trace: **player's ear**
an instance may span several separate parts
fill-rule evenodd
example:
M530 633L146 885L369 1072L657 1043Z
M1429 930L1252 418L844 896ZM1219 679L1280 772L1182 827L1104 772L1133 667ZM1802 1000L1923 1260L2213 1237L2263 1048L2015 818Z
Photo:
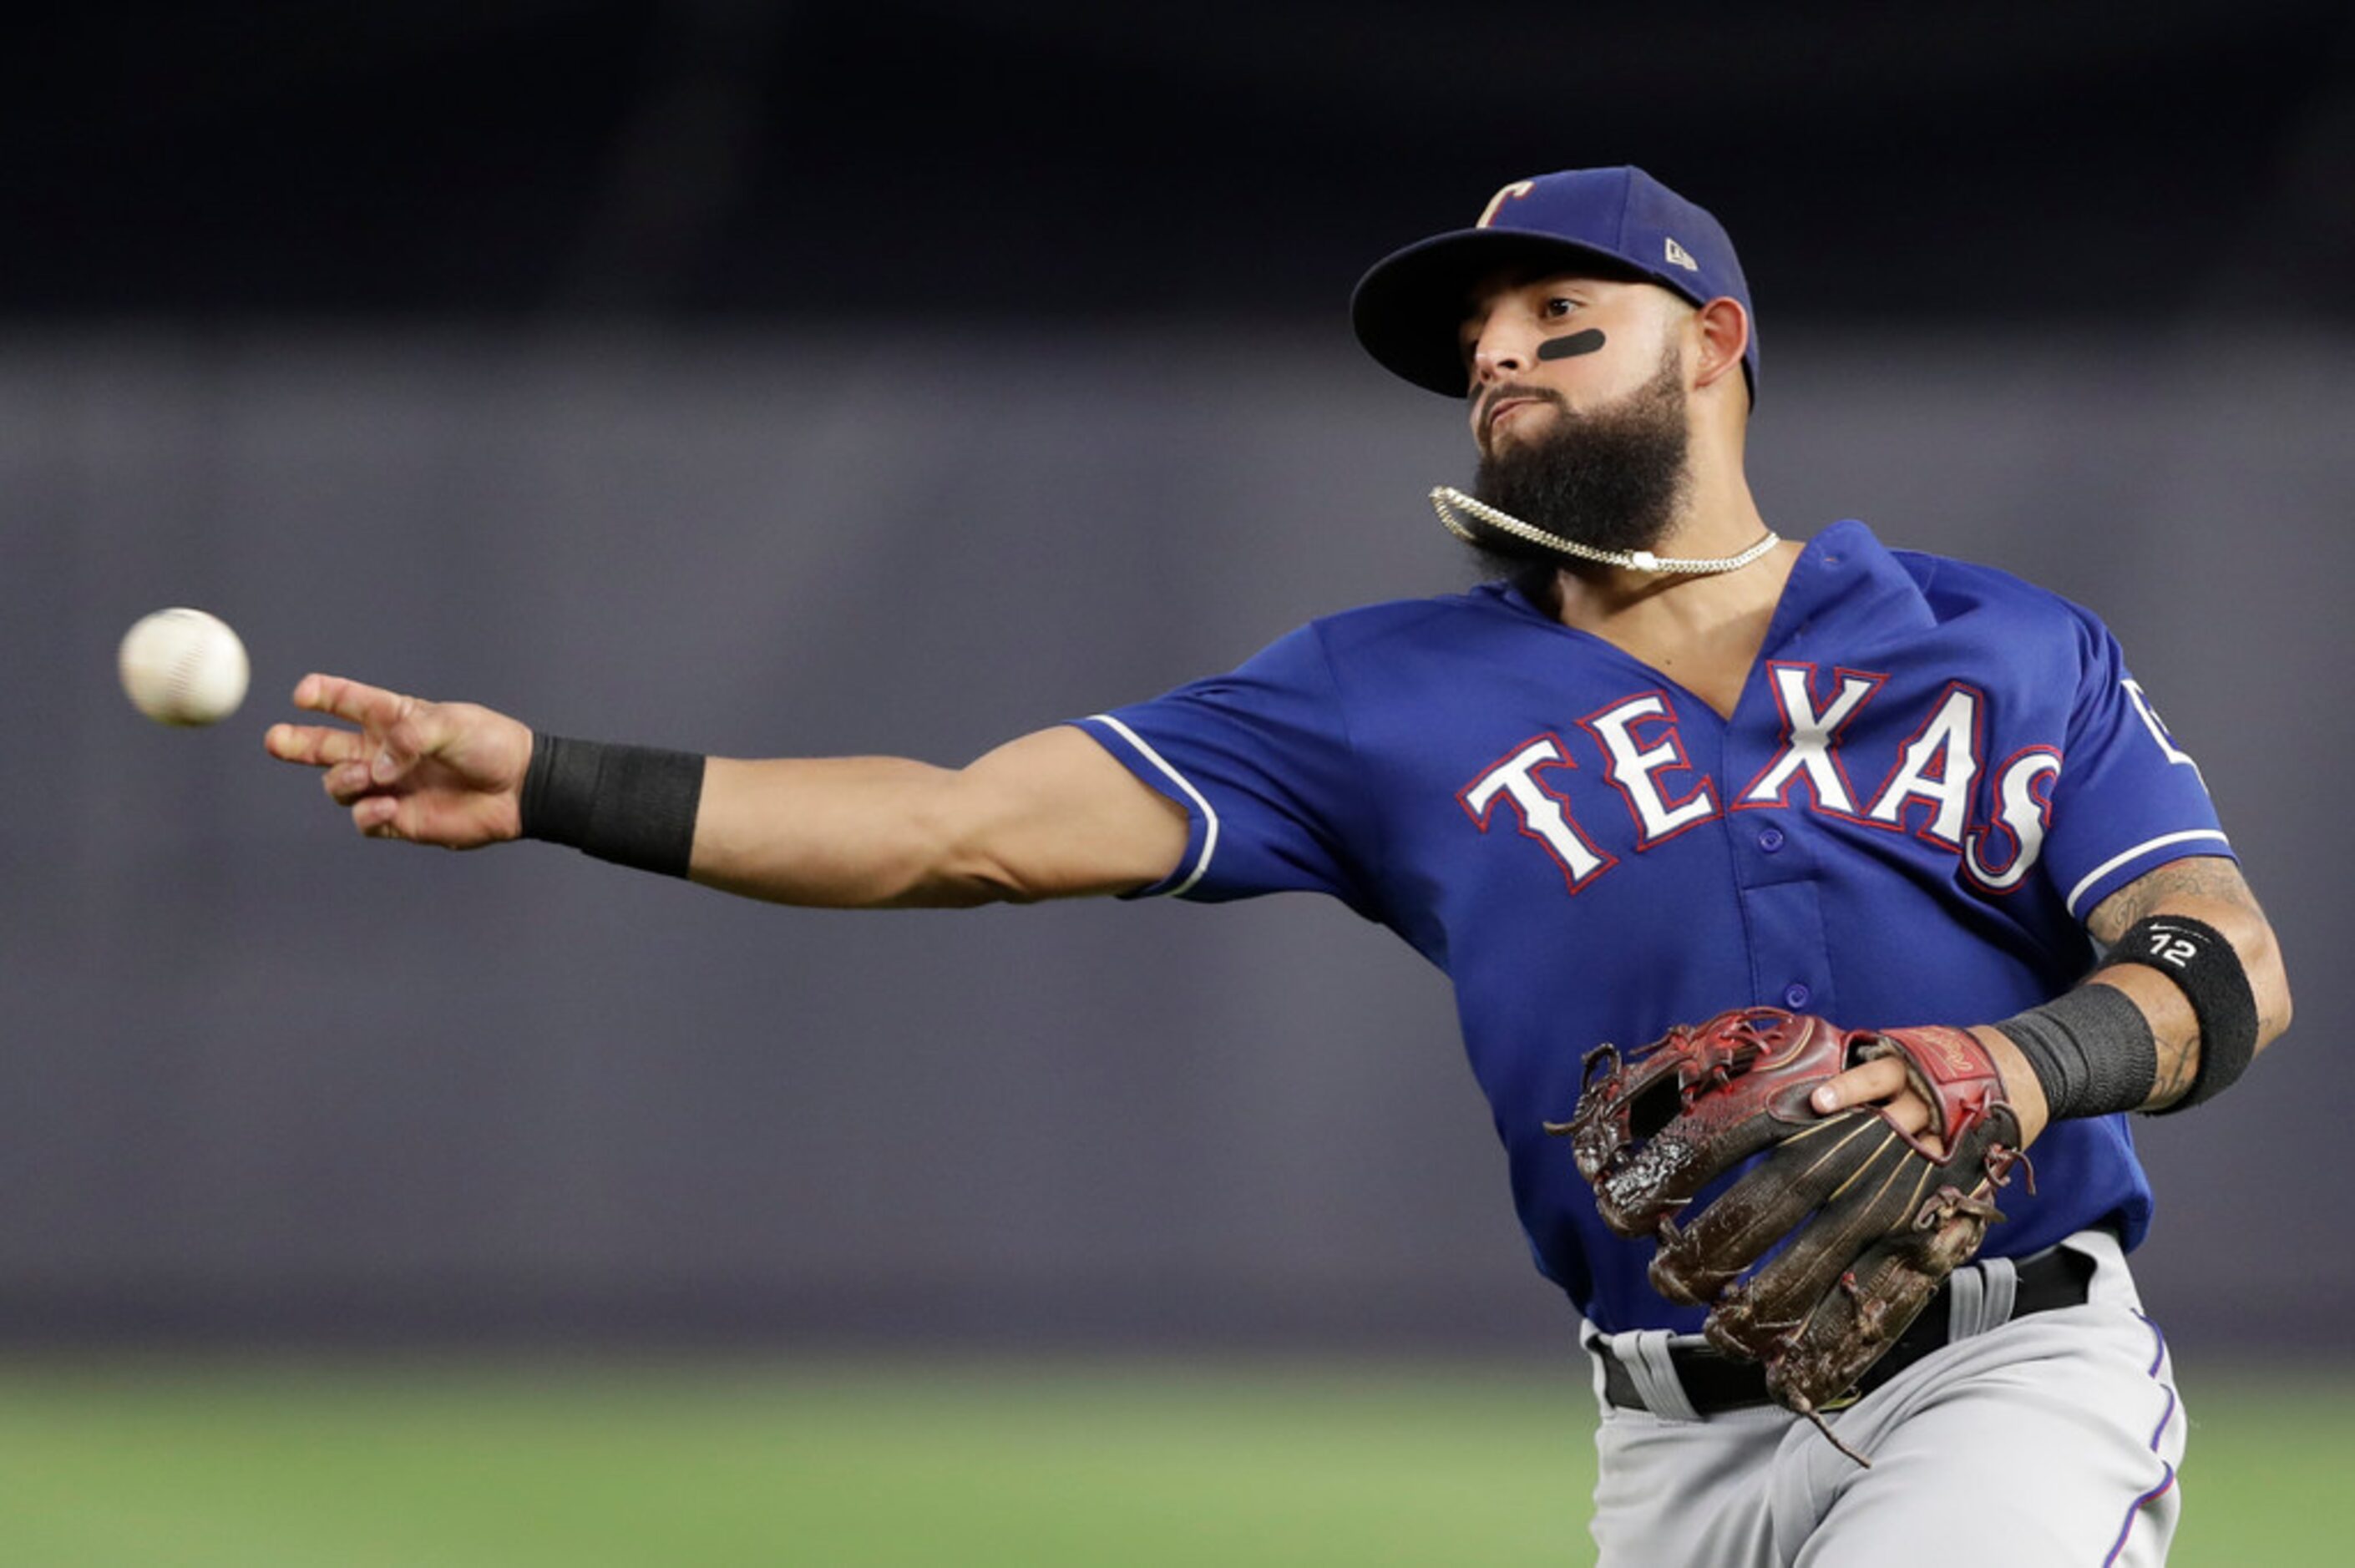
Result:
M1721 296L1697 309L1693 322L1700 342L1700 356L1695 371L1695 387L1707 387L1731 376L1740 382L1743 359L1750 342L1750 324L1745 308L1733 298Z

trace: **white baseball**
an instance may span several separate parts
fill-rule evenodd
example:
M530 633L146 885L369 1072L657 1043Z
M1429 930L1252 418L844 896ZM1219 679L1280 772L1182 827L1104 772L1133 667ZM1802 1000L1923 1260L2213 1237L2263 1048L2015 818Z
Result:
M137 621L123 638L117 663L123 686L135 706L151 719L172 726L204 726L227 717L239 707L247 691L250 671L247 652L236 632L218 618L196 609L172 608L151 613Z

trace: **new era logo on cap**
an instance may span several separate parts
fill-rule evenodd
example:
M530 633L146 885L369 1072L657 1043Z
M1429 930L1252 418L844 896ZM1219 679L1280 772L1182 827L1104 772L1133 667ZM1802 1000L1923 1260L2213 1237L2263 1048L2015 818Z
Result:
M1665 237L1665 257L1668 262L1693 272L1699 272L1699 264L1673 237Z

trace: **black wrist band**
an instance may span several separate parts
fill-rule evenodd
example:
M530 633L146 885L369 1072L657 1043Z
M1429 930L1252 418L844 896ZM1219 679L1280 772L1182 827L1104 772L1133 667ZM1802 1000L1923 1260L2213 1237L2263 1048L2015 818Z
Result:
M1995 1025L2014 1043L2035 1074L2044 1092L2051 1118L2099 1116L2137 1109L2149 1097L2158 1074L2157 1044L2151 1026L2138 1005L2123 992L2108 985L2082 985L2052 1001Z
M644 747L604 744L537 734L519 802L522 836L571 846L608 862L673 876L687 875L705 767L703 756Z
M2142 919L2122 935L2100 968L2133 963L2156 969L2173 980L2190 1002L2199 1027L2199 1060L2191 1086L2181 1098L2152 1114L2165 1114L2190 1108L2222 1092L2243 1074L2254 1055L2259 1022L2253 990L2239 955L2223 934L2198 919L2169 913Z

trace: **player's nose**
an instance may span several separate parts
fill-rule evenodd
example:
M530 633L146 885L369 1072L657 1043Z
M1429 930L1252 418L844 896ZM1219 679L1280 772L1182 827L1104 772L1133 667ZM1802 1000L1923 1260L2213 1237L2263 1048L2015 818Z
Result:
M1525 334L1515 332L1510 324L1492 319L1482 327L1471 346L1469 366L1472 383L1476 387L1505 378L1526 368L1530 362L1531 347Z

